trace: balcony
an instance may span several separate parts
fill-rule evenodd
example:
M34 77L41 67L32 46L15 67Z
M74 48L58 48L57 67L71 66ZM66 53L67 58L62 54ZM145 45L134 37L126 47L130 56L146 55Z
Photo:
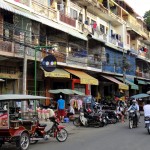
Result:
M71 26L76 28L76 20L67 15L63 13L59 13L59 15L60 21L61 21Z
M18 69L14 67L4 66L0 66L0 74L1 78L5 78L18 79L21 73L20 73Z
M56 20L57 18L57 11L47 6L42 4L42 3L37 2L36 0L32 0L31 3L31 5L35 12L37 12L38 15L41 15L49 19L53 19Z
M141 25L138 23L137 19L130 15L127 17L126 23L127 22L129 27L128 30L132 30L138 34L141 35L140 33L141 29Z
M109 42L114 45L118 47L119 47L123 48L124 46L123 42L122 42L117 39L110 36L109 38Z

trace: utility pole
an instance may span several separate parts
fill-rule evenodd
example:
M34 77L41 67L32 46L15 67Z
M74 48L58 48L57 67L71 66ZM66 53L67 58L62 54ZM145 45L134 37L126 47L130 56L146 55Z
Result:
M23 40L24 45L24 49L23 62L23 94L26 94L26 91L27 87L26 89L27 84L26 86L27 80L27 61L26 46L25 47L26 39L26 31L24 34L24 42ZM25 112L27 107L27 102L26 101L22 101L21 104L22 113L23 112Z
M126 59L125 60L124 48L123 51L123 58L122 62L124 63L122 63L123 69L123 83L125 83L126 75L125 63Z

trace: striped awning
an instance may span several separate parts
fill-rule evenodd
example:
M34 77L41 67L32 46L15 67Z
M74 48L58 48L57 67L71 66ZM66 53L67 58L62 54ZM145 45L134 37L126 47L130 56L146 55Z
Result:
M69 73L66 71L65 70L56 68L54 71L50 72L48 72L44 71L44 73L45 77L49 77L58 78L70 78L70 73Z
M125 90L129 90L129 86L125 84L110 76L101 75L103 76L101 77L103 77L117 84L118 84L119 88L120 89Z
M148 83L143 80L139 80L138 78L137 82L138 80L138 84L146 85Z
M74 75L80 78L80 83L83 84L97 85L99 84L98 80L95 78L82 71L69 69L65 69L65 70Z
M41 20L36 16L32 13L28 11L28 13L26 10L26 12L22 10L21 11L19 7L15 7L15 8L11 5L7 3L2 0L0 0L0 8L1 8L14 13L25 17L33 20L38 21L40 22Z
M135 90L139 90L139 86L130 81L126 79L125 78L125 83L131 86L130 87L130 88ZM122 81L123 81L123 78L119 77L115 77L118 79Z

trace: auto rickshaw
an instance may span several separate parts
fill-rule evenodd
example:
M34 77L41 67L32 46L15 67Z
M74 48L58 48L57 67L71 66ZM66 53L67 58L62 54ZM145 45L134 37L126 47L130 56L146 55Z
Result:
M27 102L28 104L29 100L32 100L34 103L35 101L36 100L40 100L47 99L47 97L39 96L28 95L14 94L7 94L3 95L0 95L0 147L5 143L9 142L10 143L15 143L18 150L27 150L30 144L30 136L35 128L33 119L29 119L29 113L25 111L24 112L19 108L17 107L17 103ZM35 112L32 113L33 116L31 117L38 115L36 114L36 110L35 108Z

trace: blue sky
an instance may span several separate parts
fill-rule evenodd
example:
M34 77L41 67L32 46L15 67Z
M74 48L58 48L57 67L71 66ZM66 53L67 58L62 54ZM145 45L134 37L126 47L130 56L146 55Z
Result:
M125 0L135 11L135 12L141 16L143 16L146 11L150 10L150 0Z

